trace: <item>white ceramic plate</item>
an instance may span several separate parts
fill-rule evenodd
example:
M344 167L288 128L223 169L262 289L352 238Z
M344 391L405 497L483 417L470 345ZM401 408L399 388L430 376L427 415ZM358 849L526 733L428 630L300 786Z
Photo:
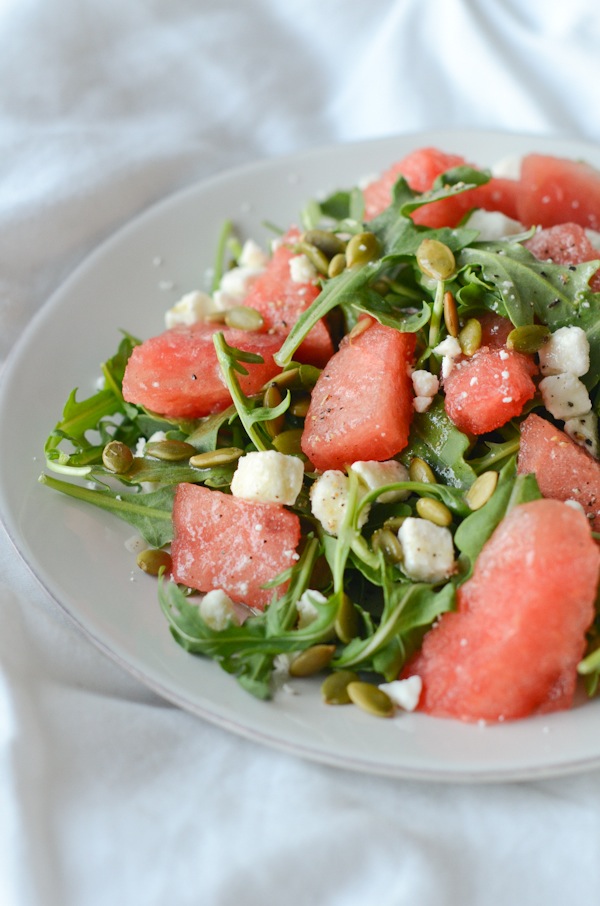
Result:
M139 572L123 544L132 533L127 524L38 485L44 440L59 417L68 394L77 385L82 397L92 391L100 363L115 351L121 327L142 338L162 331L164 312L184 292L203 286L205 271L212 263L216 239L224 219L231 218L243 235L262 240L268 235L261 224L268 220L284 227L295 220L308 198L336 188L350 186L365 175L378 171L417 146L435 145L486 166L503 157L534 150L587 159L600 166L600 149L571 142L501 134L428 133L310 151L287 159L268 160L198 184L152 208L116 234L81 265L32 321L3 371L0 393L0 425L19 425L19 430L0 431L0 510L12 540L41 583L98 646L160 695L205 719L257 741L308 758L341 767L407 778L464 781L536 778L600 766L600 702L583 702L569 712L494 726L472 726L415 714L400 714L392 720L377 720L354 708L331 708L321 704L317 682L296 681L296 694L280 693L273 702L263 704L246 693L214 663L185 653L171 638L157 602L154 581Z

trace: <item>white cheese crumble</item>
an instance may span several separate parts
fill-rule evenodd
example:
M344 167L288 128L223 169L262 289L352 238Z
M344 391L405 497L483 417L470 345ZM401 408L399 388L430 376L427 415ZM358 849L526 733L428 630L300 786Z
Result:
M469 217L465 224L466 228L476 229L478 232L478 241L496 241L522 232L526 229L520 222L509 217L499 212L492 212L481 209L476 209Z
M588 372L590 365L590 350L588 338L584 330L577 326L561 327L554 332L548 340L539 350L539 356L540 368L543 375L551 375L563 373L570 373L579 378Z
M426 370L422 369L418 369L412 372L411 377L415 396L420 397L433 397L439 392L439 380L437 376Z
M263 267L237 266L225 272L220 282L219 287L213 294L213 298L216 310L223 311L242 305L252 284L263 271Z
M405 679L379 684L379 688L387 694L397 707L401 708L406 711L413 712L418 705L422 690L422 679L419 675L414 675Z
M521 172L522 158L519 156L512 155L501 159L494 163L490 169L492 176L500 178L519 179Z
M300 458L275 451L257 451L248 453L239 459L231 483L231 492L233 496L256 502L294 505L302 487L305 466Z
M238 264L243 267L247 267L257 270L264 270L269 262L269 258L266 252L252 239L248 239L244 243L238 260Z
M167 330L179 325L191 325L201 320L211 313L215 311L216 307L213 299L209 294L199 291L193 291L186 294L170 309L165 314L165 323Z
M460 345L457 339L451 336L448 336L432 350L434 353L442 357L441 372L444 379L448 377L454 367L455 359L459 357L462 353Z
M324 529L331 535L337 535L346 514L349 490L349 480L346 474L340 470L326 470L313 484L310 491L311 509L313 514L321 523ZM361 526L367 521L369 508L368 506L362 510L359 525Z
M565 420L585 415L591 410L591 402L587 389L581 380L570 372L546 376L539 384L539 388L545 407L555 419Z
M598 431L598 419L594 412L590 412L584 415L567 419L564 424L565 433L574 441L585 449L597 459L600 451Z
M302 253L294 256L290 258L289 265L290 275L293 282L302 284L312 282L318 277L318 271L306 255Z
M403 568L408 577L418 581L435 583L448 578L454 570L455 565L453 539L451 532L448 528L436 525L428 520L416 517L406 517L397 534L403 550Z
M231 623L237 623L239 622L233 601L222 589L214 589L205 594L199 604L200 616L209 627L216 631L220 631L224 629Z
M590 229L585 230L586 235L592 246L596 249L600 249L600 232Z
M409 481L408 469L401 463L395 460L381 461L357 461L352 464L351 468L370 491L392 484ZM377 503L388 503L406 499L411 491L403 490L395 490L382 493L377 499Z
M312 624L318 618L318 610L314 603L320 604L324 603L328 600L321 592L311 589L307 589L301 596L297 602L298 621L297 628L302 629Z
M156 431L147 438L141 437L137 440L134 456L139 457L143 457L146 444L150 443L159 442L167 439L166 433L162 431Z

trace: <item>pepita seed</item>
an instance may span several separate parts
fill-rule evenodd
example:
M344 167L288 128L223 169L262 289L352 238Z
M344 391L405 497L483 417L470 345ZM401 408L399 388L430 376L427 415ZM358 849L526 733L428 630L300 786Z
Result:
M335 233L331 231L319 229L312 229L305 232L302 237L302 240L317 248L327 256L331 260L337 254L344 253L347 242Z
M273 446L278 452L290 455L297 455L302 453L301 445L301 441L303 430L300 428L284 430L272 440Z
M347 335L347 339L350 343L362 335L365 331L371 327L372 323L372 319L363 317L355 324Z
M206 469L228 464L234 462L242 456L244 451L236 447L222 448L212 451L207 451L202 453L198 453L189 458L189 464L195 468Z
M410 481L424 483L437 483L436 478L429 464L420 457L413 457L409 465L409 475Z
M267 386L263 395L263 405L268 408L275 408L282 402L283 396L276 383L271 382ZM283 430L285 423L285 415L283 414L268 420L263 423L266 430L270 437L274 438Z
M498 482L498 473L494 471L488 471L481 474L473 483L465 495L466 501L471 510L477 510L484 506L494 493Z
M351 701L363 710L375 716L384 717L390 717L394 715L395 711L395 705L389 696L382 690L373 684L361 681L355 681L349 683L346 688Z
M403 556L402 547L398 538L394 531L387 527L383 527L374 532L371 539L371 544L374 551L382 551L385 560L389 563L396 564L401 563Z
M312 389L315 385L321 373L321 369L312 365L303 365L300 366L299 371L300 380L303 387L307 389Z
M419 516L436 525L446 527L452 523L452 513L443 502L432 498L422 497L417 501L416 510Z
M184 441L173 439L164 440L147 443L144 449L144 453L152 457L163 461L174 462L187 460L196 453L196 449L190 444Z
M335 621L335 632L339 639L345 644L347 644L358 635L359 627L358 614L354 605L348 595L343 594Z
M320 274L327 275L329 266L329 259L325 253L320 248L305 241L300 241L296 247L296 253L305 255L306 257Z
M347 690L349 683L358 681L359 677L355 672L346 670L332 672L323 682L321 688L321 694L325 703L331 705L342 705L351 703L351 699Z
M460 329L459 320L456 302L452 293L448 291L444 294L443 300L444 322L449 335L453 337L457 337Z
M383 527L395 533L397 533L403 523L407 517L404 515L400 515L398 516L392 516L385 520Z
M119 441L110 441L104 448L102 454L102 460L104 465L107 469L115 474L125 474L132 466L134 457L130 448L125 444Z
M304 418L306 415L311 402L311 398L309 394L303 394L292 401L289 411L294 416L300 418Z
M348 242L345 253L346 265L350 268L364 265L378 257L380 253L380 243L374 233L366 231L353 235Z
M329 264L327 276L331 278L338 276L346 269L346 256L343 252L338 254L334 255Z
M165 550L152 548L141 551L137 556L136 560L138 567L149 575L158 576L161 569L170 572L172 565L171 555Z
M294 677L304 677L312 675L319 672L327 667L333 658L336 648L334 644L316 644L302 651L292 659L289 669L290 675Z
M417 250L416 255L417 264L424 275L438 281L448 279L453 273L455 269L455 258L450 248L446 245L438 240L432 239L424 239L420 244Z
M482 330L481 323L475 318L469 318L458 334L458 339L463 355L472 356L478 350L481 345L482 337Z
M262 316L256 309L246 306L236 306L226 311L224 320L226 325L231 328L249 331L254 330L260 330L263 326L264 322Z
M508 335L506 343L507 348L521 353L532 354L538 351L547 341L552 333L546 325L532 324L514 328Z

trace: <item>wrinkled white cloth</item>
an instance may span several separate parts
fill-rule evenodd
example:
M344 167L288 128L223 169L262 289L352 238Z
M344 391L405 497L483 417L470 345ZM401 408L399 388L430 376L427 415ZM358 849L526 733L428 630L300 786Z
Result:
M265 906L271 904L470 906L509 904L564 906L564 902L592 902L600 888L600 770L561 779L498 785L438 785L359 775L301 760L227 733L164 702L95 649L37 585L0 529L0 902L6 906L188 906ZM309 147L433 128L488 128L599 141L600 13L594 0L373 0L369 3L302 0L0 0L0 361L4 359L31 317L80 260L116 228L166 194L235 165Z

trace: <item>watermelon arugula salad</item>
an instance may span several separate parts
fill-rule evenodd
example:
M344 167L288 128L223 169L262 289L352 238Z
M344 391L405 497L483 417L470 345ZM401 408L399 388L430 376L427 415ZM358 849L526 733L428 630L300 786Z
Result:
M322 698L329 704L354 703L374 714L388 717L402 709L473 722L495 723L572 707L578 681L594 696L600 675L600 616L597 605L600 558L600 453L597 424L600 407L600 173L586 163L533 153L488 170L438 148L419 148L367 183L311 201L265 250L226 223L219 240L212 284L186 294L165 316L165 332L143 341L124 331L116 353L103 364L101 388L83 400L73 391L46 443L43 484L127 521L136 533L127 544L141 569L156 577L158 601L174 638L187 652L214 659L253 695L268 700L292 677L322 675Z

